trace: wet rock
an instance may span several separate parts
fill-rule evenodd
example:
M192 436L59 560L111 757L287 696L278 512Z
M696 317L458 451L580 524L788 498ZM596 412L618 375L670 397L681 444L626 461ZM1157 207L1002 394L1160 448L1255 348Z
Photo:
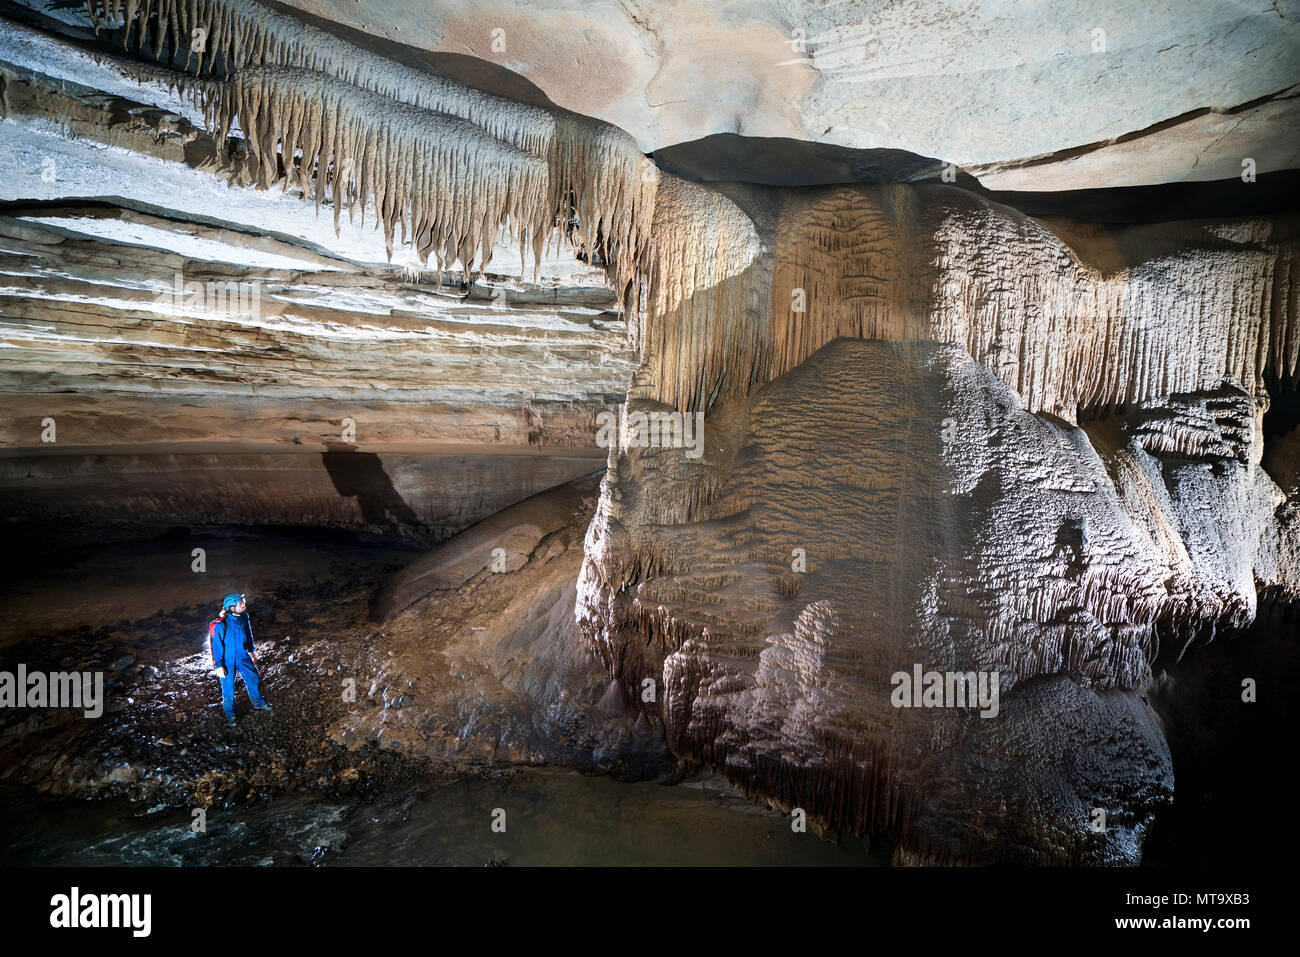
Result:
M138 779L138 773L135 768L128 765L124 765L112 769L108 774L106 778L107 782L115 784L134 784Z

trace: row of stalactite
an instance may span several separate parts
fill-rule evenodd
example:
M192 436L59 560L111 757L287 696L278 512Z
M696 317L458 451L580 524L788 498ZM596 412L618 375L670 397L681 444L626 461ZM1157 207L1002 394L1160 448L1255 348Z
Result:
M185 54L185 67L210 78L203 83L177 76L177 88L195 95L208 114L209 125L223 137L236 125L248 138L258 165L257 180L262 186L278 178L277 155L289 176L316 178L315 197L324 199L328 177L334 206L376 204L390 256L393 230L400 226L422 256L457 257L468 274L485 265L502 226L518 241L529 237L537 266L545 243L577 218L591 259L603 262L623 301L646 271L657 171L628 135L612 125L558 109L544 109L480 91L428 72L404 66L249 0L86 0L94 22L123 30L125 44L144 51L152 34L154 56ZM300 166L293 170L295 150L301 150Z
M1220 241L1199 242L1190 227L1185 249L1103 275L1046 229L970 194L944 187L836 187L813 191L771 191L772 235L761 236L747 215L720 216L715 205L739 212L729 200L702 187L663 184L656 216L655 237L673 236L668 250L655 249L655 279L643 354L647 367L640 381L644 397L688 408L708 408L720 395L740 395L797 367L837 337L956 342L1013 388L1030 411L1047 411L1072 421L1081 410L1216 389L1227 379L1259 397L1268 379L1300 382L1300 288L1293 282L1300 246L1285 230L1227 250ZM904 189L915 195L905 203L895 195ZM689 194L709 191L711 200Z
M1078 410L1215 387L1225 377L1259 393L1266 375L1294 382L1300 369L1295 240L1258 237L1232 248L1220 241L1102 275L1040 225L955 188L897 186L757 191L767 234L723 192L659 173L626 133L598 120L509 100L394 62L248 0L86 0L96 21L123 28L124 43L185 56L189 68L217 78L187 83L222 136L236 125L245 132L261 186L285 172L322 200L328 183L335 211L374 203L390 254L395 230L442 266L458 259L468 276L486 263L501 229L532 250L535 270L546 244L576 219L591 259L603 263L624 304L635 307L628 334L644 359L634 392L685 411L701 410L789 371L837 336L957 342L1005 380L1031 409L1073 418ZM196 51L186 43L198 30L204 38Z

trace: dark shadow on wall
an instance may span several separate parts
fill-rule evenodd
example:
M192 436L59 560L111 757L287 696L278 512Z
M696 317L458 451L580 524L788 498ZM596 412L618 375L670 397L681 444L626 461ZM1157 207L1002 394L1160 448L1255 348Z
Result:
M397 492L377 453L360 452L343 443L329 443L329 451L322 453L322 462L340 496L356 497L365 522L372 525L422 527L423 523Z
M1268 377L1267 387L1270 399L1270 406L1263 418L1263 430L1265 443L1279 438L1300 426L1300 389L1280 380L1275 374Z
M1164 653L1152 664L1156 679L1146 698L1161 719L1173 759L1175 781L1173 806L1158 813L1144 848L1143 865L1155 866L1275 867L1289 859L1291 828L1283 823L1293 817L1293 788L1285 783L1291 761L1290 736L1294 723L1293 690L1300 679L1300 647L1293 638L1300 632L1300 604L1274 601L1261 594L1257 618L1248 628L1220 633L1208 644L1192 648L1179 662L1167 661ZM1245 701L1244 680L1254 680L1254 701ZM1167 639L1161 645L1176 649L1182 642Z
M699 139L656 149L652 157L660 169L697 182L720 182L733 181L776 186L811 186L862 183L896 183L943 182L945 164L943 160L893 148L861 149L783 138L753 137L730 133L718 133ZM973 190L981 188L976 177L953 167L950 173L955 184Z

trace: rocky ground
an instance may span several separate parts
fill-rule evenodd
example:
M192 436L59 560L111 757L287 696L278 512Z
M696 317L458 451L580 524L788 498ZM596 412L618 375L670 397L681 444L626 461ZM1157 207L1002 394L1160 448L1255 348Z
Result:
M165 591L155 590L150 603L139 604L142 582L117 586L125 618L107 623L92 620L8 642L2 651L6 669L104 671L106 701L102 718L87 719L77 710L7 710L0 719L0 744L5 778L51 794L96 797L120 795L151 804L204 807L242 801L291 788L345 792L423 771L390 752L350 752L328 742L320 732L349 707L334 690L342 672L357 673L369 658L368 594L401 557L395 550L343 546L306 583L294 584L287 579L320 556L276 537L241 535L245 551L258 552L262 563L281 558L280 580L267 590L250 590L257 647L266 692L276 709L269 714L252 711L241 683L237 693L240 724L227 728L221 711L219 682L212 676L205 644L206 624L221 595L203 603L172 606ZM57 570L47 569L32 591L45 584L44 600L77 607L76 595L60 585ZM115 558L142 557L141 571L148 573L150 545L118 546ZM131 614L129 603L158 610L142 618ZM327 576L330 569L347 576L344 588Z
M528 536L528 504L480 541L480 566L466 569L461 587L422 595L385 625L372 619L380 588L419 553L338 536L241 530L175 529L150 541L60 550L47 548L21 571L11 567L1 596L9 624L0 648L4 669L103 671L105 678L104 714L94 720L73 709L6 709L0 716L0 778L59 797L126 797L136 803L182 807L226 806L288 791L346 794L493 767L556 764L637 779L674 775L661 731L608 693L609 680L573 637L573 590L590 503L578 509L559 516L564 525ZM247 591L265 692L275 711L253 712L241 682L237 687L238 727L226 727L205 644L207 622L223 593ZM197 541L208 548L216 575L168 573ZM494 573L489 566L495 534L512 549L508 573Z

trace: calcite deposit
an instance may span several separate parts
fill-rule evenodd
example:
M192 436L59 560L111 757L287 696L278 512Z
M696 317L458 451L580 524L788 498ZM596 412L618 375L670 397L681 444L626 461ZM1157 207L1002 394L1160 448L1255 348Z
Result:
M1115 11L1099 42L1090 12L1070 6L1078 50L1056 76L1087 101L1050 109L986 92L957 130L930 107L942 79L993 71L997 31L1024 29L1022 15L921 3L913 38L857 44L906 14L867 4L743 3L720 13L681 3L679 25L651 5L623 3L598 40L564 33L573 11L488 5L473 22L518 59L476 72L446 52L467 45L469 10L446 4L423 35L386 36L412 21L409 6L230 0L92 0L0 20L0 315L2 520L29 535L60 522L116 538L190 525L327 527L432 548L369 596L370 633L352 635L350 667L370 676L356 709L328 702L328 746L433 763L551 764L669 781L704 766L777 809L806 814L820 830L880 839L898 863L1133 864L1179 790L1165 716L1190 707L1163 671L1220 634L1287 617L1300 595L1300 222L1285 202L1190 220L1164 209L1117 223L1103 213L1128 194L1073 201L1075 214L1029 215L988 188L1053 189L1235 177L1253 153L1258 174L1295 167L1295 17L1283 8L1197 14L1259 55L1225 88L1150 45L1184 36L1169 9ZM646 150L742 131L809 140L803 153L772 140L761 157L818 156L825 174L780 169L740 183L709 173L708 149L688 144L660 166ZM563 51L603 42L627 53L598 105L579 95L592 71L555 66ZM1120 92L1095 57L1153 62L1148 96ZM682 29L740 50L712 79ZM847 92L849 79L879 91L877 117ZM965 53L941 38L949 20L968 29ZM1153 159L1137 173L1120 168L1137 148ZM1131 39L1121 24L1141 14L1154 22ZM1011 68L1027 81L1046 67L1038 60ZM24 760L20 780L39 782L39 764ZM553 30L554 51L527 39ZM348 595L350 622L367 600Z
M717 404L706 421L707 455L696 464L677 450L626 449L606 477L578 595L584 630L631 690L653 682L674 750L716 767L753 792L837 824L901 834L900 852L910 860L1135 861L1150 814L1171 794L1173 772L1158 722L1142 699L1160 640L1188 642L1203 630L1248 623L1254 616L1257 584L1296 595L1296 528L1279 489L1259 465L1255 404L1239 388L1145 407L1131 418L1079 426L1031 414L1012 390L954 345L837 338L793 370L738 400ZM893 675L914 668L999 675L1001 709L989 718L974 708L899 709L891 699ZM1103 838L1088 829L1096 807L1120 823ZM1172 449L1200 442L1199 456ZM1192 418L1208 404L1214 418Z

